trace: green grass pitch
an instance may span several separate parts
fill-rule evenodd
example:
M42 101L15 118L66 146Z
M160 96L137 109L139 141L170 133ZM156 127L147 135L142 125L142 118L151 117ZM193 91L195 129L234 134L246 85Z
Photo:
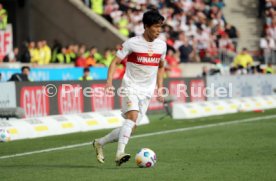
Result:
M127 147L127 151L132 155L132 159L127 163L120 167L116 167L114 162L116 149L116 144L110 144L105 147L105 153L106 163L101 165L95 160L95 154L90 145L67 149L36 154L32 154L19 157L0 159L0 181L7 181L76 181L81 180L100 181L118 180L134 181L138 180L171 181L175 180L186 181L270 181L276 180L276 110L271 110L264 113L243 113L188 120L180 120L176 121L169 118L160 120L161 115L150 115L151 124L139 127L134 135L144 135L144 134L176 129L203 126L198 129L186 130L175 132L142 137L138 137L131 139ZM35 139L23 140L5 143L0 143L0 157L14 154L89 142L93 139L102 136L111 130L96 131ZM137 151L144 147L148 147L155 151L157 155L157 163L155 167L147 169L143 168L139 168L135 165L134 158ZM256 119L252 121L208 127L205 125L230 122L246 119Z

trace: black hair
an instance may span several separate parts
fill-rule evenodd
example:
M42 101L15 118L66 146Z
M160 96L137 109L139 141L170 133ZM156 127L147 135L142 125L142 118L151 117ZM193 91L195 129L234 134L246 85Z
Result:
M148 26L149 27L155 24L162 23L163 23L163 22L165 18L160 14L158 10L153 9L151 10L150 10L144 13L142 21L143 21L144 26Z
M83 69L83 72L90 72L90 69L87 67Z
M28 66L24 66L21 68L21 72L25 71L24 70L24 69L28 69L30 72L30 67Z

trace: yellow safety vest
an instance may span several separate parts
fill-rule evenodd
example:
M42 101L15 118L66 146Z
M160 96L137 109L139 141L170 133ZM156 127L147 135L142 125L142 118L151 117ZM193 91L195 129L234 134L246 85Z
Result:
M70 54L65 54L65 55L61 53L60 52L57 56L57 59L59 63L71 63L71 58Z
M31 57L31 62L34 63L38 63L39 59L39 51L35 48L30 48L29 50Z
M246 68L248 64L251 65L253 64L253 59L251 55L247 54L239 54L239 56L238 54L234 60L234 64L236 67L240 65L241 66L244 68Z
M2 21L0 23L0 29L3 29L1 30L6 29L8 16L7 15L7 11L5 9L1 9L0 12L0 16L2 16Z
M103 0L91 0L92 7L92 11L100 15L104 14L103 13Z
M267 67L266 70L266 74L273 74L274 72L273 68L271 67Z
M83 76L78 79L82 81L88 80L92 80L94 79L90 76L88 76L85 80L84 77Z

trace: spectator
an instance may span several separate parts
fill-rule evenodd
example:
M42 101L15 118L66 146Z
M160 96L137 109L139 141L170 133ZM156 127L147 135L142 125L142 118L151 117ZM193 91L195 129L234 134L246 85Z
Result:
M193 51L194 51L192 46L189 43L187 37L184 37L183 40L182 44L179 48L178 51L179 49L180 55L180 62L182 63L186 63L190 61L192 56Z
M266 68L265 71L266 74L274 74L274 70L272 65L273 64L269 63Z
M93 80L93 79L90 75L90 70L87 66L87 68L84 68L83 71L83 76L78 79L82 81Z
M219 48L222 49L226 50L230 50L234 51L233 48L232 40L230 39L228 34L227 33L223 33L221 38L219 40Z
M76 62L76 60L79 54L79 49L80 49L79 45L75 44L76 45L72 45L71 61L72 62ZM88 54L87 55L88 57Z
M21 69L21 73L17 73L13 74L9 80L7 81L17 81L19 82L26 81L30 82L31 81L29 77L30 71L30 67L28 66L23 66Z
M71 58L70 54L67 50L67 48L63 47L60 53L57 54L57 59L59 63L71 63Z
M99 53L97 48L96 47L92 47L90 53L91 57L92 55L93 57L96 61L98 63L99 61L100 63L103 58L103 56Z
M39 54L38 49L37 49L34 41L31 41L29 44L29 50L31 58L31 63L38 63L39 59Z
M178 64L179 62L179 61L178 57L175 56L176 54L173 49L168 49L167 53L166 58L165 58L168 64L168 66L170 66L174 64Z
M111 23L113 23L112 20L111 13L116 9L118 9L118 5L115 0L106 0L105 3L104 7L104 11L103 15L105 19Z
M179 57L180 56L171 49L168 49L166 57L167 63L168 63L165 69L167 74L169 75L167 76L171 78L174 77L180 77L182 75L182 71L180 67L179 66L179 61L180 63Z
M86 67L87 65L86 59L89 55L87 56L86 52L86 48L83 44L83 46L81 46L79 53L79 55L75 63L75 66L78 67ZM70 57L70 54L69 55Z
M59 41L55 39L54 42L52 49L52 57L51 62L53 63L57 63L58 62L57 57L57 55L61 53L62 45Z
M93 53L90 49L90 54L86 61L86 65L89 67L97 65L96 64L96 59L95 61L94 57L92 53Z
M235 47L235 51L237 47L237 41L240 35L239 31L236 29L236 27L228 23L227 22L225 29L225 33L227 33L229 37L232 41Z
M204 57L202 59L203 62L209 62L209 63L213 61L217 58L218 54L218 49L215 42L210 39L209 43L208 48L206 51L206 53Z
M111 19L112 17L113 24L117 24L120 20L120 19L123 14L123 12L118 8L120 7L114 7L114 10L110 13Z
M237 55L234 60L234 66L239 69L246 69L250 66L253 65L253 59L252 57L248 52L246 48L243 48L240 54Z
M276 43L276 15L272 21L271 27L270 25L266 30L266 34L271 36L274 40Z
M207 49L208 49L210 38L208 34L201 28L201 27L197 29L197 33L195 37L195 39L197 42L197 48L200 54L199 53L200 58L203 58L205 55Z
M223 1L221 0L212 0L211 5L212 6L216 6L220 9L222 9L225 5Z
M259 0L258 9L258 17L261 18L263 17L263 13L265 9L266 4L266 0Z
M96 59L94 57L94 47L91 48L89 53L90 53L88 57L87 56L87 60L86 63L87 67L94 66L96 65Z
M123 14L120 19L118 23L119 32L123 35L127 37L129 36L128 24L129 24L128 18L127 16Z
M9 54L4 57L4 62L15 62L19 61L19 50L16 46Z
M23 42L19 50L19 58L20 62L25 63L30 63L31 57L28 46L28 43L27 42Z
M5 30L7 25L8 17L7 11L4 9L2 4L0 2L0 30Z
M43 65L45 61L46 57L46 53L44 49L44 46L42 41L38 41L37 46L38 44L38 63L39 65Z
M174 50L178 50L180 46L184 44L185 40L187 39L185 34L186 33L182 31L180 32L179 33L176 40L174 42L173 46Z
M104 65L104 66L109 67L112 61L115 57L114 53L113 55L112 52L112 51L108 49L106 49L104 53L104 57L97 63Z
M265 61L266 65L267 63L272 61L272 57L273 51L275 51L276 49L275 42L272 37L268 35L269 36L264 37L266 38L261 38L260 43L260 47L262 51L263 56L264 56Z
M144 27L142 21L139 21L135 23L134 26L133 31L136 36L138 36L142 35L144 31Z
M91 0L92 10L93 12L99 15L103 15L104 8L103 5L103 0Z
M225 28L225 32L228 34L231 39L234 39L239 38L239 33L235 26L231 25L232 24L227 23Z
M46 40L43 40L41 41L43 49L45 56L43 64L47 65L48 64L50 63L51 59L51 50L49 46L48 45Z

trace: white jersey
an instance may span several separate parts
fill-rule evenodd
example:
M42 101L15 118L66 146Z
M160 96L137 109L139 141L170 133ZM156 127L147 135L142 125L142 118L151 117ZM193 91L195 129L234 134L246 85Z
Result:
M138 95L143 95L149 97L153 95L156 84L157 74L160 61L165 61L166 51L166 43L160 39L156 39L152 42L146 41L143 36L137 36L127 40L123 45L122 49L117 51L117 57L121 59L127 58L126 71L122 83L122 87L129 91L134 91Z

